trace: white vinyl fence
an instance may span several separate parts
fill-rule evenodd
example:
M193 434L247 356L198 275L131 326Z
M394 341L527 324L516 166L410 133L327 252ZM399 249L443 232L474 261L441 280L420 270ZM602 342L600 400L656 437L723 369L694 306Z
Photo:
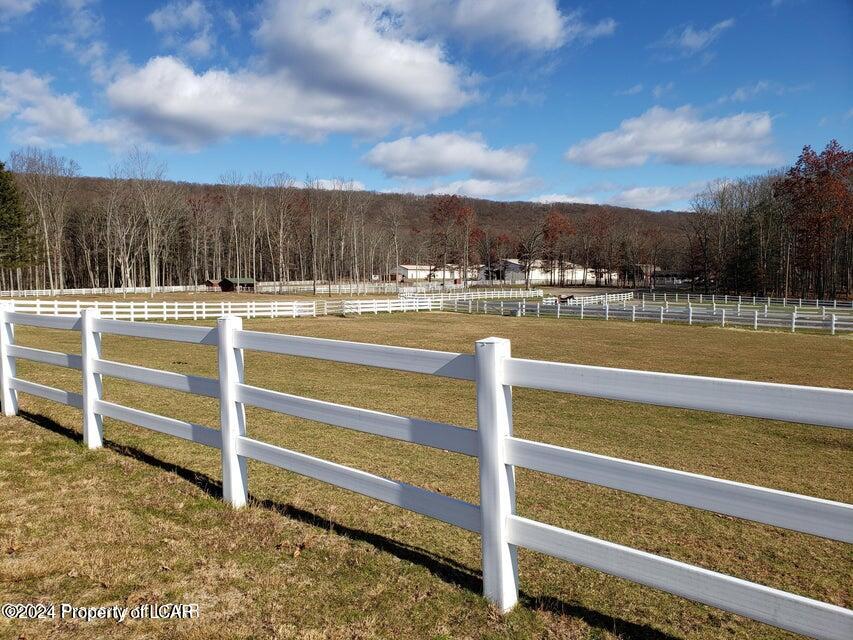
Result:
M82 409L84 443L93 450L102 446L105 416L221 450L224 499L237 508L246 504L248 488L247 459L261 461L440 520L481 535L484 595L505 612L517 603L519 579L515 550L521 546L816 638L847 640L853 636L853 611L833 605L560 528L515 514L515 466L849 543L853 542L853 505L799 495L525 440L512 435L512 386L524 387L632 402L853 429L853 391L734 380L527 360L511 357L509 340L490 338L475 342L473 355L245 331L240 317L226 316L214 327L140 323L100 318L94 309L85 309L80 317L40 316L0 310L0 392L5 415L17 414L18 393L26 393ZM473 381L476 385L478 429L474 430L285 394L243 383L244 350L311 358ZM479 461L480 505L473 504L257 440L246 425L245 405L471 456ZM217 379L180 374L103 359L100 348L103 333L217 347L219 366ZM104 400L101 389L104 375L220 399L220 429L154 414ZM82 356L15 345L14 325L70 330L81 333ZM82 395L21 379L15 371L18 358L82 371Z
M634 292L626 292L628 293L609 294L605 294L589 296L573 297L559 304L565 306L575 306L584 305L613 303L632 300L634 299ZM550 305L556 305L558 301L558 297L553 297L543 298L542 303Z
M640 295L641 299L653 302L689 302L701 304L715 303L720 304L737 304L757 306L768 305L772 307L777 305L784 306L811 307L818 309L821 307L853 310L853 300L826 300L818 299L762 297L758 296L681 293L658 293L654 292L648 293L644 292Z
M111 295L134 294L150 294L151 287L122 287L108 288L102 287L100 288L79 288L51 289L6 290L0 291L0 297L36 297L78 295ZM203 285L180 285L178 286L159 286L154 289L157 293L202 292L208 289Z
M472 289L456 292L441 292L428 294L416 293L411 293L401 289L400 297L422 297L445 301L450 300L477 300L500 299L518 299L543 298L543 291L539 289L528 290L520 288L514 289L495 289L491 290L487 289L483 290Z
M647 303L643 301L629 305L624 299L621 304L602 303L594 304L557 304L547 301L539 302L517 301L445 301L441 310L469 313L480 313L510 316L522 316L564 319L595 319L628 321L673 322L688 324L704 324L722 326L736 326L754 329L776 329L794 332L805 330L825 331L834 335L853 331L853 313L832 313L824 307L820 313L808 313L793 311L770 311L767 306L762 310L733 307L692 305L688 306L677 306L667 303Z
M234 315L246 318L283 318L312 317L328 315L355 315L413 311L441 311L446 297L422 295L412 298L337 300L281 301L273 300L215 301L153 301L39 300L13 300L7 303L13 311L38 315L78 315L85 309L95 309L104 318L136 321L159 320L199 320ZM541 296L541 292L525 292L520 290L490 292L500 298L520 297L524 299L527 295ZM454 297L453 300L474 298ZM478 295L484 292L473 292Z
M79 315L85 309L96 309L102 317L133 321L183 319L195 320L221 317L225 315L235 315L248 318L308 317L341 313L342 301L279 301L247 300L238 302L228 301L213 302L209 301L174 302L170 301L145 301L37 300L14 300L7 303L14 311L39 315Z

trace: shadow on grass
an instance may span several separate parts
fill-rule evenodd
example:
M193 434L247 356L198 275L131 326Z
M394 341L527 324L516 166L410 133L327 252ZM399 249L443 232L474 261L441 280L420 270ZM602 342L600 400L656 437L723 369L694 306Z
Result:
M275 512L283 516L332 533L337 533L353 540L369 544L379 550L424 568L443 581L478 595L482 593L482 579L481 572L424 549L395 541L378 534L346 526L304 509L268 499L259 499L249 494L251 505ZM594 629L608 631L625 640L676 640L676 637L656 629L604 614L579 605L548 596L533 596L521 590L519 594L520 603L527 608L581 619ZM207 475L157 458L135 447L104 439L104 448L172 474L192 484L211 497L222 499L222 483ZM45 416L20 410L19 417L47 430L82 444L82 434Z

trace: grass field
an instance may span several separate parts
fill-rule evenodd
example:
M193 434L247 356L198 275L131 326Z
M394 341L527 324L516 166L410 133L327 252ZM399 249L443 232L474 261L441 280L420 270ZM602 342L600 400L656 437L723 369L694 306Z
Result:
M81 446L79 411L22 395L20 418L0 418L0 601L68 602L78 606L156 602L198 602L202 614L196 621L72 622L0 622L1 638L703 638L790 638L792 634L525 550L520 551L522 605L502 619L480 596L479 537L450 526L259 463L249 463L251 507L235 512L219 501L219 452L106 419L106 448L92 453ZM252 329L472 353L474 340L492 335L510 338L515 356L590 364L844 388L853 388L853 339L837 337L667 325L551 320L452 314L391 314L361 317L244 321ZM845 431L517 389L514 393L514 429L520 437L852 503L853 434ZM518 512L542 521L848 607L852 604L853 551L844 544L518 469ZM246 353L246 379L251 384L337 402L473 427L476 423L473 383L281 356ZM473 459L249 408L248 431L254 437L477 503L477 469ZM186 373L215 376L215 351L207 347L104 336L105 358ZM105 399L212 426L219 421L216 401L109 379L105 381ZM79 354L79 334L18 328L18 343ZM79 391L79 372L20 362L20 377Z

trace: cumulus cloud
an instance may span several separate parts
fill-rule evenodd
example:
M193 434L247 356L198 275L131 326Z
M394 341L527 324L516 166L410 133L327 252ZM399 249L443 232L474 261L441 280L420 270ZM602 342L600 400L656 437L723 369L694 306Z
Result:
M772 120L767 112L742 113L726 117L702 119L693 107L688 105L672 110L656 106L637 117L624 120L617 129L580 142L569 148L565 155L566 160L574 163L605 168L639 166L651 161L685 164L769 165L779 160L770 148L772 141Z
M296 2L270 2L264 5L261 22L254 36L262 51L254 67L232 70L212 68L199 73L183 61L171 56L154 57L141 67L122 73L106 90L111 104L164 142L196 147L235 134L260 135L292 135L314 140L333 133L379 136L398 126L404 126L456 110L476 97L470 74L449 61L441 45L406 35L379 5L317 0Z
M112 106L164 142L190 147L195 147L233 135L292 135L314 140L331 133L350 133L364 135L384 134L392 125L409 122L414 114L430 115L429 111L407 108L379 96L367 95L356 98L317 87L307 86L285 69L269 73L258 73L246 70L232 72L215 68L200 74L175 57L152 58L145 66L117 78L106 90Z
M126 126L118 120L93 120L85 109L78 104L77 97L71 94L58 94L51 91L49 78L39 76L30 70L17 73L0 68L0 112L15 118L18 124L12 131L12 138L19 143L40 146L89 143L101 143L111 145L125 144L132 136Z
M503 46L535 50L553 50L575 41L587 42L613 33L617 24L611 17L595 22L585 22L581 12L563 13L554 0L392 0L393 5L398 11L407 29L420 35L442 33L452 38L467 42L483 42L498 43Z
M364 156L364 160L372 166L380 169L388 176L415 178L420 177L449 175L460 172L468 172L476 178L506 178L520 176L526 170L532 149L528 147L497 149L488 146L480 133L469 134L449 132L413 137L406 137L376 145Z
M719 22L706 29L698 29L689 24L683 27L671 29L666 33L662 39L652 45L657 48L669 49L684 57L692 56L706 49L726 31L734 26L735 20L730 18Z
M256 32L256 38L265 50L269 67L279 69L284 68L308 88L359 101L366 100L384 103L388 107L424 113L451 111L468 102L472 97L464 87L471 80L462 70L452 64L439 44L406 35L388 15L386 7L364 3L332 2L325 0L304 0L300 2L279 2L268 5L270 9Z

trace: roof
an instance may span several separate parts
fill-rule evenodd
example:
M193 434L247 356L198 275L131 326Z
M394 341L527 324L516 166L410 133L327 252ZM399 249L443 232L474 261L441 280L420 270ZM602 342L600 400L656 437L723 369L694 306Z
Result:
M255 280L252 278L237 278L227 277L222 279L222 282L228 282L232 284L244 285L245 284L255 284Z

